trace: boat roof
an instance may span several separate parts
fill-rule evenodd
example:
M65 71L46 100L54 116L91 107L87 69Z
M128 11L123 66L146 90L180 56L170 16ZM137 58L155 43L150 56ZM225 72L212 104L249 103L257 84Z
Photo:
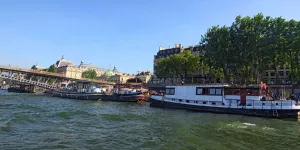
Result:
M172 88L177 87L229 87L229 85L227 84L194 84L192 85L174 85L166 86L166 88L169 88L174 87Z
M240 89L255 89L259 87L258 85L249 85L245 86L239 85L221 84L194 84L192 85L170 85L165 87L168 88L183 87L212 87L225 88Z

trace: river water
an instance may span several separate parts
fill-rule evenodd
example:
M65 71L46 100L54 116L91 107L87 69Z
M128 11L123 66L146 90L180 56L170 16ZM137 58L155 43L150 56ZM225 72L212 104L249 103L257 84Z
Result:
M20 94L16 95L12 94L9 95L1 93L0 98L0 149L77 149L83 150L87 149L108 150L136 150L140 149L145 150L160 149L171 150L188 149L192 150L205 149L222 149L220 150L232 149L300 149L300 125L298 121L261 118L232 115L193 112L181 110L154 108L150 108L148 103L141 104L112 102L90 101L71 100L42 96Z

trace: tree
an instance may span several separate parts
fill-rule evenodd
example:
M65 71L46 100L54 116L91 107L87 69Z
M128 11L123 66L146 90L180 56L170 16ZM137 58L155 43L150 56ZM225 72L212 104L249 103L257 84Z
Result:
M155 73L157 77L161 79L174 78L179 78L182 80L186 79L188 75L194 73L199 70L200 66L200 61L198 57L193 55L189 50L187 50L182 53L173 55L169 57L160 59L155 66Z
M187 78L187 76L197 72L201 72L208 75L210 82L216 82L217 79L222 79L226 82L231 82L243 84L259 83L267 70L274 70L275 76L275 83L280 84L279 79L280 75L278 70L284 66L290 68L290 78L293 84L298 80L300 80L300 61L299 57L300 53L300 21L289 20L279 17L278 18L266 17L261 13L260 13L252 17L247 16L245 17L237 16L234 22L229 26L214 26L208 29L204 35L201 35L201 39L199 43L203 48L200 53L200 56L196 58L190 51L185 51L160 60L155 67L156 75L161 78L181 78L182 80Z
M88 70L84 72L83 71L82 76L84 78L95 79L97 76L97 74L95 70Z
M54 74L55 70L55 66L53 65L51 65L48 69L47 71L49 72L53 72Z

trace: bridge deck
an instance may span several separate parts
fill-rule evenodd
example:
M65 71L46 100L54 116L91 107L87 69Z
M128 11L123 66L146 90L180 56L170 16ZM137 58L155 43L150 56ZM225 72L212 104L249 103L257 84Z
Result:
M84 78L79 79L66 77L64 74L54 73L50 72L42 71L27 69L23 69L16 67L14 67L0 66L0 70L3 71L10 71L16 73L23 73L32 74L40 76L52 77L55 78L71 80L76 81L88 81L93 83L104 84L111 85L115 85L115 83L92 79Z

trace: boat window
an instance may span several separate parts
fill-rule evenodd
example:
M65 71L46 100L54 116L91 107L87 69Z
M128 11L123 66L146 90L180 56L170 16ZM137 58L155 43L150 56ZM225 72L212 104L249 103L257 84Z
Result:
M222 95L222 89L216 89L216 95Z
M186 100L187 103L189 103L189 100Z
M167 96L169 92L170 94L170 89L167 88L166 91Z
M203 104L206 104L208 102L203 102Z
M227 95L240 95L240 89L231 88L227 88L225 89L224 90L224 94Z
M216 102L212 102L212 105L216 105Z
M175 88L166 88L166 95L174 95L175 93Z
M215 95L215 88L210 88L209 92L210 91L209 95L210 94L211 95Z
M197 87L196 90L196 95L202 95L203 93L203 89L199 87Z

